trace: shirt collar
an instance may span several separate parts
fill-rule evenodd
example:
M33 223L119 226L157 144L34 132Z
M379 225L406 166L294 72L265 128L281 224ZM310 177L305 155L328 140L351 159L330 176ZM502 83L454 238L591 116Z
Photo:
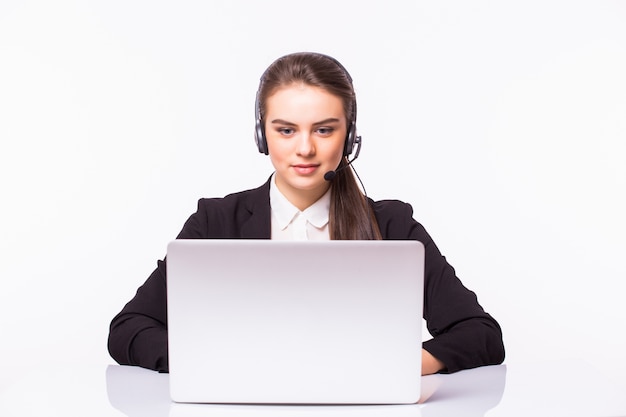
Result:
M279 226L283 231L299 213L304 216L306 220L318 229L323 227L329 222L330 196L330 189L318 200L302 212L290 202L279 190L275 183L275 174L273 174L270 184L270 203L271 209L274 214Z

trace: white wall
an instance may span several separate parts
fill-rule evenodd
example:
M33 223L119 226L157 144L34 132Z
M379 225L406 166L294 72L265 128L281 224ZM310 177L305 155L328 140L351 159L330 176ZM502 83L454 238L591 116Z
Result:
M212 2L198 1L29 1L0 2L0 280L0 356L5 366L70 361L112 362L105 348L109 322L147 277L201 197L218 196L260 185L272 171L268 159L257 152L252 138L254 99L260 73L278 56L298 50L315 50L335 56L352 72L359 100L359 131L364 139L363 153L355 165L371 198L396 198L408 201L463 280L503 326L510 364L565 357L583 358L604 369L626 371L622 357L626 347L623 299L626 197L626 5L621 2L422 2L395 1L378 2L320 0L303 6L289 0Z

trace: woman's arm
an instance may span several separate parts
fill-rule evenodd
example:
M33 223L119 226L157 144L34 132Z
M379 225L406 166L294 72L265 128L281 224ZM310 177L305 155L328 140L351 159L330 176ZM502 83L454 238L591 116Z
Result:
M156 269L139 289L134 297L111 322L108 343L109 353L120 364L135 365L163 372L168 372L168 351L166 268L166 261L159 261ZM198 209L185 223L177 238L182 239L213 238L254 238L270 236L269 219L269 181L263 186L253 191L233 194L222 199L201 199L198 203ZM256 214L255 221L250 221L252 214ZM244 230L239 228L243 225L249 228Z
M108 348L111 355L117 362L123 365L135 365L163 372L168 372L166 297L165 272L166 267L164 261L159 261L157 269L153 272L147 281L137 291L135 296L111 322L108 343Z
M504 360L504 348L500 326L494 318L484 311L473 292L464 286L458 278L454 269L446 260L422 225L413 219L413 211L411 205L395 200L388 200L372 203L384 239L417 240L423 243L425 248L424 307L424 319L433 338L423 343L423 348L428 354L422 352L423 364L423 373L440 372L451 372L485 365L498 364Z

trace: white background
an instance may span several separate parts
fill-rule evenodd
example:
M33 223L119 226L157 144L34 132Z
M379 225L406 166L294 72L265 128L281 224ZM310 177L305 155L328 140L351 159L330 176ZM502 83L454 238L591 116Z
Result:
M424 224L466 285L477 292L480 302L503 325L508 364L567 358L585 360L609 373L626 370L623 291L626 224L626 3L605 1L469 2L350 1L322 0L304 3L288 1L8 1L0 1L0 354L3 364L0 389L21 366L71 362L113 363L105 349L109 322L149 275L201 197L215 197L261 185L273 170L268 158L257 152L253 140L254 98L260 74L277 56L300 50L320 51L337 57L352 73L359 102L358 127L365 143L356 167L372 199L395 198L412 203L416 219Z

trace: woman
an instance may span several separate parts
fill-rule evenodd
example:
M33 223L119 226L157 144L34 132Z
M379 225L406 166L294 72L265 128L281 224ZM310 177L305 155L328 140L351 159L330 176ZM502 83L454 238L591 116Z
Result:
M451 372L484 365L501 363L505 357L500 326L478 303L475 294L463 286L424 228L412 218L412 207L408 204L393 200L373 202L361 193L347 159L356 146L360 146L360 139L356 134L356 99L350 76L343 66L333 58L315 53L296 53L279 58L264 73L257 93L255 138L259 151L269 155L275 171L268 181L257 189L240 192L217 199L200 199L197 212L187 220L178 238L242 238L329 240L412 239L421 241L425 246L424 316L433 339L424 342L422 349L422 373ZM168 371L165 261L159 261L158 266L134 297L112 321L109 336L109 352L119 364L136 365L164 372Z

